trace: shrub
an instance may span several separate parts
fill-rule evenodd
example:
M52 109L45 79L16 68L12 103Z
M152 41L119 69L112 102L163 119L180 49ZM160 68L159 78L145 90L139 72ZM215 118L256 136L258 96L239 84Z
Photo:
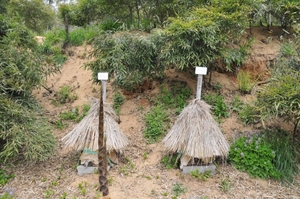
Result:
M244 134L239 134L237 138L231 145L229 153L229 161L238 169L242 171L246 171L248 173L253 177L259 177L264 179L267 178L272 178L279 179L280 174L276 168L273 164L273 162L275 159L275 151L272 150L272 146L266 141L265 134L261 135L257 134L251 134L247 132Z
M161 38L155 35L140 33L135 33L119 32L114 34L109 34L109 33L101 35L93 40L93 47L94 51L91 55L95 57L95 60L85 65L85 67L91 69L93 72L94 81L98 82L97 77L98 71L106 71L113 75L115 85L126 90L134 91L145 81L156 77L164 73L165 66L159 65L158 54L160 51L159 42Z

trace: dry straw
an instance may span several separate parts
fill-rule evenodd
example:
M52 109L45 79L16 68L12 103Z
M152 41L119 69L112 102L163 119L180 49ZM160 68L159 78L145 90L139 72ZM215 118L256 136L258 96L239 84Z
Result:
M85 148L91 149L94 151L98 151L98 139L99 133L98 135L99 115L99 100L97 100L92 106L86 117L71 131L66 135L62 138L63 144L64 142L65 147L70 147L76 150L81 150ZM128 139L121 130L118 125L119 117L115 113L111 106L104 102L104 127L107 151L109 152L113 150L120 152L128 145Z
M191 101L189 105L184 109L177 119L174 125L163 140L165 146L169 151L174 152L181 153L188 156L205 160L210 162L214 157L218 156L227 157L229 150L229 145L227 141L218 126L218 124L211 115L210 110L210 106L206 103L200 99L196 99Z

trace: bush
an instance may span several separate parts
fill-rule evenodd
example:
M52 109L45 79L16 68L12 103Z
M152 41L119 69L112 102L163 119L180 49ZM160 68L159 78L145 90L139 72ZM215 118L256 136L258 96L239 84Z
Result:
M93 73L94 82L98 82L97 77L98 72L105 71L110 73L114 78L114 84L118 87L131 91L135 91L145 81L156 77L164 73L165 66L159 65L158 54L160 51L158 44L161 39L153 35L142 33L135 33L120 32L113 34L109 34L109 33L101 35L93 40L93 46L94 50L92 54L95 58L95 60L85 65L85 67L91 69Z
M275 159L275 152L272 148L271 144L267 142L266 137L265 139L265 134L260 135L258 134L251 134L247 132L244 134L239 134L237 138L231 145L228 158L230 162L238 169L242 171L246 171L248 173L253 177L259 177L264 179L269 178L273 178L278 179L280 176L280 174L276 167L272 164Z

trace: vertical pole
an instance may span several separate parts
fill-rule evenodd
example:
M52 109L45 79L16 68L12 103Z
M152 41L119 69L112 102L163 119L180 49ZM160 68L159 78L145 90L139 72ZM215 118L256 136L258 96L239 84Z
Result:
M103 98L103 102L107 101L106 100L106 81L104 80L100 81L102 82L102 86L103 96L102 94Z
M197 90L196 99L201 99L201 95L202 83L202 75L198 75L197 82Z
M100 94L100 104L99 117L99 121L98 136L99 134L98 143L98 159L99 163L98 167L99 175L99 182L100 186L99 188L103 195L103 196L107 196L109 192L108 188L108 184L107 175L108 177L107 165L106 146L106 139L104 135L104 119L103 102L103 98Z

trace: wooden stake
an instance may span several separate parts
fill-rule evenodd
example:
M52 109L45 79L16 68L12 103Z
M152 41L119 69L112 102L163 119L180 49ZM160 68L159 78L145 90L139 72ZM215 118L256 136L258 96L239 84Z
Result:
M108 186L108 182L107 178L108 174L107 167L108 166L107 162L106 143L106 139L104 136L104 119L103 102L102 93L101 91L100 100L99 120L99 127L98 131L99 135L98 144L98 159L99 163L98 167L99 175L99 183L100 187L99 188L100 192L102 192L103 196L107 196L109 192Z

